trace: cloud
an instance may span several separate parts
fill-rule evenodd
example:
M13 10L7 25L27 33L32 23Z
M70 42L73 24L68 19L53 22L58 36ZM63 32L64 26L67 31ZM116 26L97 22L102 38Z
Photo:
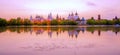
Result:
M90 2L85 3L89 6L97 6L95 3L91 2Z

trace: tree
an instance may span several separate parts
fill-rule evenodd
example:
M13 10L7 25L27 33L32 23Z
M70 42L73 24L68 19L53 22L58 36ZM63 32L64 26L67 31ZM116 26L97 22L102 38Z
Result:
M0 18L0 26L6 26L7 24L7 20L2 18Z
M18 17L16 21L17 22L16 25L22 25L23 23L21 17Z
M46 20L45 19L42 23L41 21L41 25L47 25L48 24Z
M32 22L28 19L24 19L24 23L23 21L24 25L32 25Z
M8 21L8 25L17 25L17 20L15 19L11 19Z
M107 20L103 19L99 20L96 20L96 25L106 25L107 24Z
M106 26L107 25L113 25L115 23L111 20L107 20Z
M96 21L93 19L88 19L87 22L88 25L96 25Z
M58 25L58 21L55 19L53 20L52 20L50 24L53 25Z
M62 20L60 23L60 25L77 25L78 23L76 21L70 20Z

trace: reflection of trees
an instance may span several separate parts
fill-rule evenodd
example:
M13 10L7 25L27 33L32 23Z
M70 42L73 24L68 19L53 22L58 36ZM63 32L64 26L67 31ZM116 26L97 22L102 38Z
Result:
M22 32L30 32L31 28L27 27L8 27L8 29L7 27L8 31L13 32L21 33Z
M6 27L0 27L0 33L5 32L7 30Z
M86 27L87 31L92 32L90 33L94 34L94 31L98 31L98 34L100 37L101 33L101 32L106 31L104 32L109 31L111 31L115 33L116 35L119 31L120 33L120 28L118 27L87 27L87 29Z
M115 32L116 36L118 33L119 31L120 33L120 28L118 27L116 27L111 31Z
M28 33L28 31L31 35L34 31L36 35L40 35L44 33L45 32L47 32L49 37L52 37L53 32L56 33L57 36L61 34L62 33L66 32L67 30L69 37L76 37L77 38L79 34L79 32L80 32L84 33L85 31L90 32L91 32L93 35L95 31L97 31L99 36L101 35L101 32L106 31L104 32L109 31L111 31L115 33L116 35L119 31L120 33L120 28L118 27L0 27L0 33L6 31L7 30L11 32L22 33L23 32Z

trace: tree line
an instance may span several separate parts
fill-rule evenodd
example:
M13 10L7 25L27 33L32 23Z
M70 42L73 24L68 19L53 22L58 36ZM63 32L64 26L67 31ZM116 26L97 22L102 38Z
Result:
M3 19L5 18L0 18L0 26L9 26L16 25L14 26L23 25L78 25L78 23L74 20L69 20L65 19L61 20L54 19L50 21L48 20L41 21L35 22L37 21L32 21L28 19L27 18L23 19L19 17L17 18L13 18L9 20ZM86 20L86 24L89 25L120 25L120 18L115 17L115 18L112 19L114 20L101 19L97 19L97 20L93 18L95 17L90 17L92 18Z
M99 20L94 19L94 17L91 17L91 19L88 19L87 22L88 25L120 25L120 18L115 17L114 19L113 17L113 20L101 19L97 19Z
M31 25L32 24L30 20L26 18L27 19L21 19L19 16L17 19L13 18L9 20L3 19L5 18L0 18L0 26L4 26L15 25Z
M60 20L60 21L56 19L50 20L52 21L47 20L41 21L37 20L39 21L32 21L28 19L27 18L23 19L19 17L17 18L13 18L9 20L3 19L5 18L0 18L0 26L13 26L26 25L77 25L77 22L70 20Z

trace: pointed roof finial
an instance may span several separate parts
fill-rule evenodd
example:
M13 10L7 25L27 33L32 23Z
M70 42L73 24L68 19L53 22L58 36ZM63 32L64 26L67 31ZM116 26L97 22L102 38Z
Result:
M76 15L78 15L77 10L75 14Z
M56 19L60 18L59 17L58 13L56 16Z
M70 17L70 14L69 15Z
M73 12L72 11L71 16L74 16Z

